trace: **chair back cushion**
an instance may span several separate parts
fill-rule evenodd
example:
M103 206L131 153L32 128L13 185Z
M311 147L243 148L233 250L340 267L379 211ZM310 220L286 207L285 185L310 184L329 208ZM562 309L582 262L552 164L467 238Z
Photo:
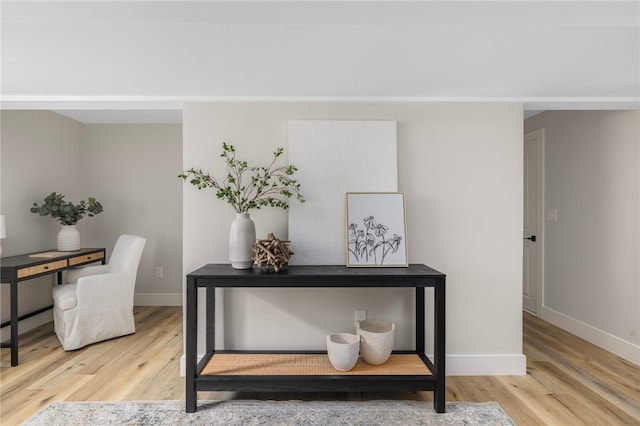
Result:
M109 272L126 272L128 276L129 282L132 287L134 286L138 267L146 241L145 237L123 234L118 239L115 245L111 256L109 260Z

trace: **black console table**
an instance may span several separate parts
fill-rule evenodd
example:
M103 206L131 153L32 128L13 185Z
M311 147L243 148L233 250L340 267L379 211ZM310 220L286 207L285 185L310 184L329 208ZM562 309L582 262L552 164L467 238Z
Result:
M84 248L77 251L69 252L60 252L53 250L1 258L1 283L10 285L10 321L1 324L0 327L11 326L11 343L2 343L0 346L11 348L11 366L18 366L18 322L50 309L54 307L53 304L18 317L18 283L27 280L50 274L57 273L57 283L61 284L62 271L76 267L98 262L105 263L106 252L105 248Z
M434 391L434 410L439 413L445 412L445 275L425 265L413 264L406 268L349 268L342 266L290 266L283 272L276 274L262 272L258 269L236 270L225 264L208 264L187 275L186 324L186 412L195 412L197 408L197 391L218 391L301 392L309 391L348 392L423 390ZM415 351L394 351L391 356L401 368L390 371L383 366L363 366L358 374L342 373L335 370L327 371L308 367L326 359L326 352L292 351L221 351L215 349L215 290L220 288L353 287L415 287L416 324ZM434 354L432 362L425 354L425 287L434 287ZM206 288L206 353L199 363L197 359L197 346L198 290L201 286ZM274 371L266 371L263 367L270 363L279 367ZM231 360L232 367L224 367ZM245 358L249 359L247 365L243 364Z

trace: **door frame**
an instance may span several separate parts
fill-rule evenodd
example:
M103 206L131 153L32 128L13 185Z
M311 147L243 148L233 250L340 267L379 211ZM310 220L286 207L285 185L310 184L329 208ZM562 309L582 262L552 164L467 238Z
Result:
M537 279L535 284L536 288L536 310L535 315L542 316L544 305L544 270L545 214L545 204L544 206L545 194L545 129L541 128L524 134L523 145L527 139L537 139L536 148L536 154L538 158L536 174L537 178L537 207L538 211L536 215L537 237L536 246L536 261Z

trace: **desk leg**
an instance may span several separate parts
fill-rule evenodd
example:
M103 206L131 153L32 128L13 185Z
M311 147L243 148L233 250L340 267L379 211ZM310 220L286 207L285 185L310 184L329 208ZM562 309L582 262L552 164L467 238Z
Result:
M197 392L195 386L195 382L197 366L197 310L198 306L196 281L195 278L187 278L186 291L187 295L186 300L186 323L185 374L186 390L185 394L186 404L186 412L191 413L196 411L197 407Z
M446 385L445 378L446 374L445 361L446 354L445 347L445 321L446 317L445 312L446 305L445 296L445 284L444 279L441 283L437 283L435 287L435 293L434 298L435 310L434 363L437 375L436 382L436 389L434 397L434 408L436 412L441 413L445 412L446 408Z
M10 350L11 354L11 366L18 366L18 285L17 280L13 279L10 284L10 322L11 320L10 329L11 338L10 342L11 346Z

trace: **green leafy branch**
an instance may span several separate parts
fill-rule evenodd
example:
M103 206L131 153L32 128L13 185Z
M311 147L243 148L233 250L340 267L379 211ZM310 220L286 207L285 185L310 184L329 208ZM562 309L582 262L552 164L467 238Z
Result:
M276 160L284 154L284 148L278 147L273 154L274 158L267 167L259 166L249 166L247 162L236 159L236 151L233 145L223 143L223 149L221 156L225 161L227 168L227 175L221 183L208 173L200 169L190 168L177 176L200 189L215 188L217 198L223 200L232 205L237 213L246 213L250 210L267 206L288 209L288 198L294 198L301 202L305 201L300 191L300 184L292 177L298 169L292 165L275 167Z
M63 225L76 225L85 215L92 217L102 212L104 207L97 201L93 197L89 197L87 201L83 200L76 204L64 200L64 195L53 192L45 198L43 204L39 206L35 201L30 209L31 213L36 213L42 216L50 216L58 221Z

